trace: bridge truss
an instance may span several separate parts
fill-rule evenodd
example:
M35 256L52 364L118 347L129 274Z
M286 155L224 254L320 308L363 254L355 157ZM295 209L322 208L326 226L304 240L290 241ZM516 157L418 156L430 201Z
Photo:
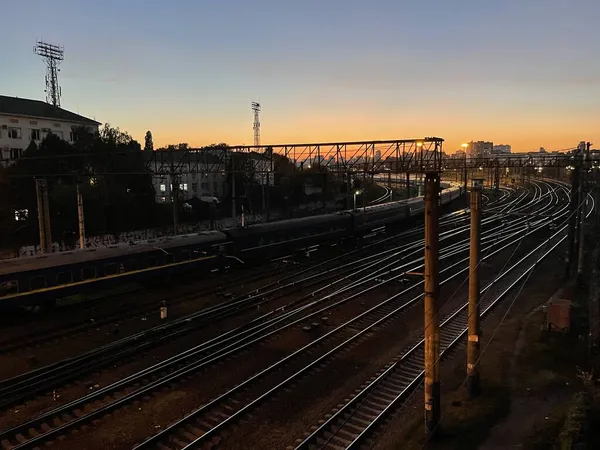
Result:
M435 137L427 137L422 139L328 143L292 144L265 146L238 146L218 148L214 147L185 150L162 150L153 152L146 161L146 166L150 172L157 174L224 171L235 172L242 171L242 163L246 166L244 170L256 173L309 170L313 172L344 173L366 173L373 174L390 170L390 164L398 172L413 173L438 172L442 170L442 151L443 139Z

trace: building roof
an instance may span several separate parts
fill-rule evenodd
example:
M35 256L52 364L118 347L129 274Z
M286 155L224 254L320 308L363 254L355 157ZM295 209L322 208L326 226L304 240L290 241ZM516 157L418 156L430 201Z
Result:
M95 125L101 125L96 121L41 101L0 95L0 114L20 116L26 116L39 118L43 118Z

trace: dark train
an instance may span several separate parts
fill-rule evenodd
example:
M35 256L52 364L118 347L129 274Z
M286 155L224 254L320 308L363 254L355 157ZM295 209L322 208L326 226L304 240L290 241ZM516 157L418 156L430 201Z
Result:
M218 231L207 231L194 234L158 239L136 244L119 244L103 248L76 250L0 261L0 307L31 306L63 297L103 289L124 282L138 282L149 277L160 279L192 269L217 267L233 263L231 259L241 260L246 263L284 255L288 252L327 242L337 241L349 236L365 234L377 229L423 213L424 207L423 197L371 206L354 211L348 211L253 225L248 227ZM462 187L450 187L442 191L441 204L447 204L456 199L462 194Z

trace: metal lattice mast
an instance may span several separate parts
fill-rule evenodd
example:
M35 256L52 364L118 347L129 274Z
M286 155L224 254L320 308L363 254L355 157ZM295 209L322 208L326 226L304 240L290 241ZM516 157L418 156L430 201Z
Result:
M61 46L50 44L38 40L36 45L34 48L34 53L42 57L46 65L46 77L45 79L46 87L45 91L47 95L45 100L49 103L57 107L60 107L60 103L61 89L58 82L58 72L61 70L57 68L64 59L64 48Z
M260 143L260 124L259 115L261 108L260 104L257 102L252 102L251 104L252 110L254 113L254 121L253 125L254 135L254 145L259 147Z

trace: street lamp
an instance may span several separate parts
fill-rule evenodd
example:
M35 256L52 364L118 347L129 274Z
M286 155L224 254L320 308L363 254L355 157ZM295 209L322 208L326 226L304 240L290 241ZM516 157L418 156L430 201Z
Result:
M353 196L354 202L354 206L353 210L356 211L357 209L356 205L357 197L360 193L361 192L357 190L357 191L354 192L354 198Z

